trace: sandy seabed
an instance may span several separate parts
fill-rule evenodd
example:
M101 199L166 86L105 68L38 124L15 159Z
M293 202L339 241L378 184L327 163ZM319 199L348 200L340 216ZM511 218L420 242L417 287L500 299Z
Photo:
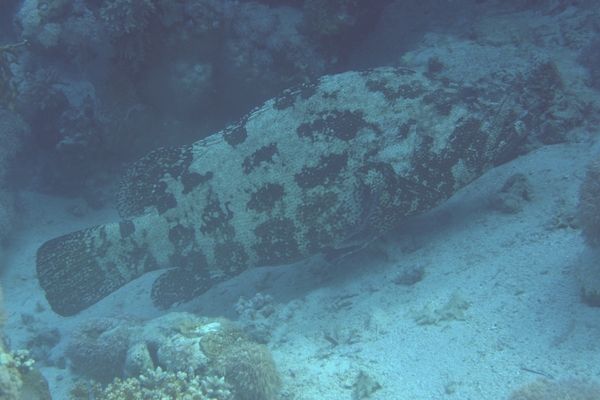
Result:
M212 316L236 317L234 305L240 297L250 298L257 292L274 296L276 307L269 346L284 378L284 391L298 399L350 399L360 370L371 375L382 385L372 399L503 399L522 384L545 375L556 379L597 378L600 374L598 339L600 332L600 309L583 304L576 270L589 253L578 231L567 227L555 228L557 217L573 211L577 201L577 189L584 174L586 162L594 151L588 143L544 147L492 170L437 209L385 235L367 248L330 266L317 258L296 265L252 270L212 290L200 298L177 309ZM155 273L136 281L74 317L60 318L48 308L35 276L35 251L45 240L78 229L117 218L113 211L103 211L76 218L67 210L74 202L27 192L24 196L28 212L20 232L5 253L8 266L2 278L10 321L5 329L13 348L22 348L37 329L58 328L63 339L52 351L51 359L59 360L71 330L86 318L125 312L151 319L161 314L149 301L148 290ZM519 214L505 214L491 207L489 199L514 173L525 173L533 187L534 197ZM64 398L73 381L69 368L41 367L49 381L54 398ZM424 279L412 285L399 284L403 271L423 267ZM458 294L463 310L446 318L441 311ZM441 317L423 323L419 318L428 312ZM33 321L22 318L23 314L33 315Z

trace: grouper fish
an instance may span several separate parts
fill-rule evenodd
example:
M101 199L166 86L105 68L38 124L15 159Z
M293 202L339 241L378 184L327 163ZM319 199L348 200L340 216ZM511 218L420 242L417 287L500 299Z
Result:
M118 211L123 220L80 230L45 242L36 253L37 276L53 311L64 316L74 315L147 272L164 269L151 288L153 305L165 309L193 299L214 286L254 267L291 264L320 253L339 255L362 248L392 227L434 208L495 165L509 160L552 103L556 70L548 63L540 63L508 82L490 77L471 83L455 82L442 75L401 68L385 67L326 76L287 90L218 133L189 145L157 149L133 165L123 177L117 196Z

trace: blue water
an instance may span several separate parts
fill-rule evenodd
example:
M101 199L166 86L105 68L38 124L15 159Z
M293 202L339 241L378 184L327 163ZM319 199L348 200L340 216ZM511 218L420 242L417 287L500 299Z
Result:
M288 266L238 278L179 311L237 319L249 340L269 346L282 378L282 388L246 393L226 367L197 363L191 372L180 366L169 369L202 376L207 370L225 375L239 399L298 398L450 399L507 398L522 385L544 377L551 392L600 398L593 383L598 377L597 321L600 286L593 211L588 213L582 239L578 185L586 176L585 164L595 154L600 98L600 8L595 1L531 1L207 0L3 0L0 6L0 203L1 277L7 314L5 350L27 349L47 379L54 398L63 398L76 379L94 378L105 384L115 377L138 377L141 371L125 373L122 366L131 332L100 343L95 335L121 327L125 330L151 323L143 321L165 314L153 309L145 294L137 312L133 292L121 291L119 297L68 319L53 313L35 276L35 249L45 241L78 229L114 221L118 181L133 163L156 148L194 143L223 129L287 88L315 81L321 76L385 66L404 67L447 79L449 89L476 105L479 94L473 87L491 82L515 89L523 99L529 94L518 84L531 66L546 63L557 70L561 81L535 83L553 87L557 94L545 100L551 103L525 141L462 197L466 203L450 205L395 231L336 265L320 259L294 268ZM501 191L503 183L518 171L532 181L532 196L522 191L499 207L488 204L487 193ZM150 349L149 357L165 371L181 360ZM103 363L100 375L84 361L87 352L109 352L113 357L90 359L89 363ZM461 242L498 234L497 246ZM484 291L482 285L498 277L505 290L493 298L495 285ZM461 350L490 341L495 344L461 357ZM139 291L149 291L155 276L136 283ZM542 265L554 250L558 266L546 269ZM533 266L531 276L514 266L519 262ZM593 192L586 209L594 208L598 192ZM435 345L436 329L444 345L429 351ZM494 265L494 274L487 275L483 265ZM366 264L375 276L359 273ZM111 345L122 346L119 354L110 353ZM289 355L298 347L297 365ZM532 344L538 331L545 339ZM455 247L465 245L464 259ZM85 326L99 331L82 334ZM496 266L491 252L503 261ZM463 273L451 278L455 267ZM556 308L556 322L548 308ZM516 115L515 123L528 114Z

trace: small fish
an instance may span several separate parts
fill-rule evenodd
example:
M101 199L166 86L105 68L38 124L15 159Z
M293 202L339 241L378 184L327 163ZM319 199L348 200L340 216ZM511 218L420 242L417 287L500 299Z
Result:
M453 82L443 76L390 67L332 75L289 89L220 132L189 145L157 149L133 165L122 180L118 194L118 211L124 220L77 231L45 242L37 251L37 275L53 311L64 316L72 316L149 271L167 269L153 284L151 295L154 305L164 309L193 299L214 286L254 267L291 264L321 252L337 256L363 247L394 226L434 208L496 164L504 162L534 127L551 102L555 70L543 63L511 84L490 79L467 85Z

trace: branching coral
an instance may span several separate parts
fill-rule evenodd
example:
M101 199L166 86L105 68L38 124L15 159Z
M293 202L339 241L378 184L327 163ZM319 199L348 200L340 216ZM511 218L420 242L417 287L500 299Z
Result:
M118 376L105 389L99 384L86 385L79 384L70 392L75 399L91 398L100 399L229 399L234 397L239 400L275 400L281 388L281 380L273 359L267 347L247 340L241 330L227 320L202 318L187 313L172 313L151 321L140 327L119 327L115 320L99 319L88 322L83 332L77 335L76 347L71 345L68 354L72 362L88 375L103 378L104 382L109 382L109 370L112 369L112 377ZM123 364L127 365L129 379L122 380Z
M43 400L50 399L47 383L45 379L34 366L34 360L30 358L28 350L19 350L8 353L1 342L0 344L0 399L5 400L20 400L24 399L33 400ZM0 330L4 327L7 317L2 304L2 290L0 286Z
M81 382L70 390L72 400L85 400L92 398L99 400L161 400L166 398L180 400L232 400L233 396L229 386L222 377L211 376L201 377L194 375L189 375L184 372L165 372L159 367L154 371L150 371L136 378L131 378L124 380L117 379L105 388L96 383L89 385Z
M22 382L20 374L16 366L15 361L12 356L6 352L0 343L0 393L3 399L10 400L16 400L20 398L20 391L22 386ZM6 322L7 317L2 304L2 290L0 286L0 330Z

